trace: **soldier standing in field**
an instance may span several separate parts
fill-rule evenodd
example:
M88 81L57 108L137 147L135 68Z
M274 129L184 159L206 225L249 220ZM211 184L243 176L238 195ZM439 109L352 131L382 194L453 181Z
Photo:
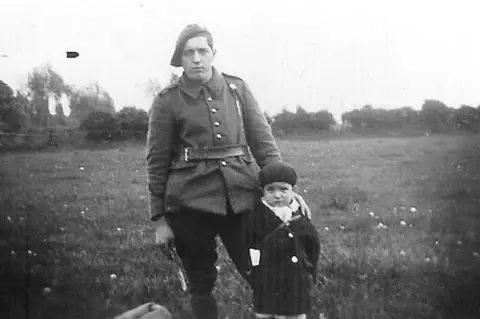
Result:
M217 319L217 303L211 294L218 274L215 265L217 258L215 237L219 235L237 269L244 277L249 264L248 250L244 244L245 234L242 216L253 209L259 185L257 179L259 168L276 161L281 161L281 155L266 119L247 84L241 78L221 73L212 65L216 53L211 33L205 28L193 24L188 26L180 33L171 62L172 66L183 67L184 71L178 82L163 89L156 97L149 113L149 127L147 141L147 162L151 220L157 224L156 243L162 245L173 241L187 275L192 308L195 318ZM294 194L304 213L310 218L310 211L300 195Z

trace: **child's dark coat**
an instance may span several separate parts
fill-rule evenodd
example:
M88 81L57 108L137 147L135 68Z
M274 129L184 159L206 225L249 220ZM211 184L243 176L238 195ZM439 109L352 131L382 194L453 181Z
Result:
M293 214L298 218L286 224L259 200L256 205L255 211L249 214L246 219L247 239L248 248L260 249L260 262L258 266L251 266L247 279L250 283L254 292L254 310L258 313L268 313L284 315L291 315L308 313L310 309L310 294L312 279L315 283L316 269L320 251L320 243L317 231L313 225L308 219L297 212Z

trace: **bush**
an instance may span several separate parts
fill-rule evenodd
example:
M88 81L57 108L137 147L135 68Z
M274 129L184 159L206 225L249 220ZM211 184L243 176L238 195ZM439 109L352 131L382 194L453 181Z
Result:
M119 137L118 133L119 129L118 121L115 115L108 112L100 111L96 111L89 113L81 123L80 126L81 129L86 132L85 138L89 140L98 141L111 140L115 139Z
M272 129L275 135L279 136L296 135L317 135L323 132L329 131L330 127L336 124L335 120L332 114L326 110L322 110L315 112L308 112L298 105L297 108L296 113L291 112L284 108L281 113L278 114L273 118Z
M126 106L119 111L116 116L120 131L120 136L124 139L143 139L146 137L148 130L148 114L145 110L137 109L132 106Z

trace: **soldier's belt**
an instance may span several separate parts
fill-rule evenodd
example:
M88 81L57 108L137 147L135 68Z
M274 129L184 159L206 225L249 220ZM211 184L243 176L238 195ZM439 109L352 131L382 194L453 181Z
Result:
M210 147L203 148L189 147L184 147L179 153L179 157L186 162L202 160L209 159L222 159L230 157L239 156L249 155L248 145L232 145L234 146Z

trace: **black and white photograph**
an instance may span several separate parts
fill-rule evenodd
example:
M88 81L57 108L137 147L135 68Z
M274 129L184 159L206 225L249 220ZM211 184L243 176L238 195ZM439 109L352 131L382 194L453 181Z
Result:
M3 0L0 4L0 319L480 319L480 2L472 0L257 1L189 0Z

